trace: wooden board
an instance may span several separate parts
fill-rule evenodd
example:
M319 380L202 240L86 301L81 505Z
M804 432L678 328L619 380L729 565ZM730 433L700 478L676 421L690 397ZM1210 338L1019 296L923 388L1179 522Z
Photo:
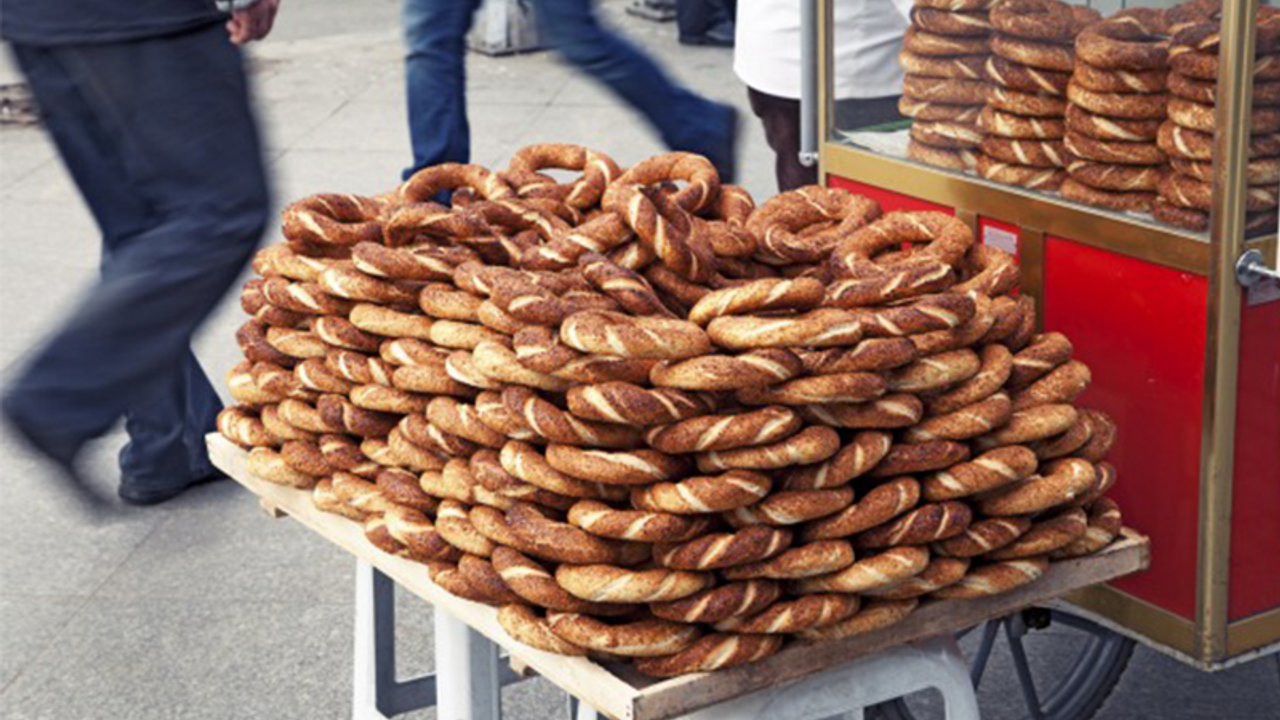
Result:
M1028 606L1046 602L1071 591L1141 570L1149 564L1149 540L1127 528L1120 540L1098 555L1053 564L1039 581L1005 594L976 600L935 601L923 605L901 624L864 635L812 645L795 645L759 663L709 674L696 674L665 680L648 679L626 666L602 665L593 661L543 652L513 641L499 626L494 608L452 596L430 581L424 565L381 552L365 539L361 525L314 508L309 493L260 480L248 473L246 452L220 436L211 433L208 442L213 463L260 498L263 505L284 513L357 557L366 560L409 591L468 624L510 653L513 660L541 675L605 715L622 720L665 720L758 690L783 684L896 645L954 632Z

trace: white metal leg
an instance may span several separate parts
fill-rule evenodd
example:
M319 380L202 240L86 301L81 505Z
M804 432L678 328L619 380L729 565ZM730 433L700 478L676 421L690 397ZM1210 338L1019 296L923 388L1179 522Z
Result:
M437 720L500 720L500 679L497 646L463 623L437 607L434 613L437 679Z

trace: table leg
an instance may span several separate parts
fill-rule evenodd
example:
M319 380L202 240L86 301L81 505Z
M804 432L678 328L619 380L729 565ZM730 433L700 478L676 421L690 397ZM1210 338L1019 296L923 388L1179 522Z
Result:
M437 720L500 720L500 681L497 646L463 623L437 607L434 611L436 675L437 681Z
M379 660L377 617L379 602L386 593L379 593L373 566L362 560L357 560L355 594L355 619L354 636L352 716L354 720L385 720L386 716L377 707Z

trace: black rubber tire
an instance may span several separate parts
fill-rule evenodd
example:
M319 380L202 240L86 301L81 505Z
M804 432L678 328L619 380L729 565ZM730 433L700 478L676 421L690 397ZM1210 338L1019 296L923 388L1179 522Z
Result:
M1041 690L1041 702L1045 720L1091 720L1117 686L1134 650L1135 641L1105 629L1079 616L1055 609L1049 611L1053 622L1079 627L1086 627L1099 638L1082 651L1062 680L1054 687ZM898 699L868 709L867 717L879 720L917 720L905 701ZM994 718L993 720L1016 720L1013 718ZM1028 720L1028 713L1017 720Z

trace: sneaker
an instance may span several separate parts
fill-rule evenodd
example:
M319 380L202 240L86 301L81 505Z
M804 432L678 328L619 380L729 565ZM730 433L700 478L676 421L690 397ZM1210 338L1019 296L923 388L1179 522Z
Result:
M731 21L723 21L713 26L701 35L683 35L679 36L679 42L684 45L734 48L735 34L735 24Z

